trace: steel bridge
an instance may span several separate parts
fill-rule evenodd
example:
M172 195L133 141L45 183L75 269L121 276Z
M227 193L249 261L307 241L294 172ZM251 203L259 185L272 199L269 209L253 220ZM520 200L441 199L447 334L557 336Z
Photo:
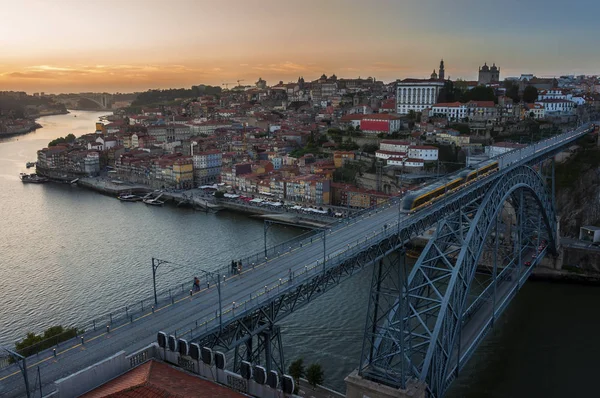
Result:
M242 260L242 272L232 272L231 268L202 272L202 288L197 292L182 290L179 296L170 293L163 306L157 297L155 306L128 307L105 318L106 328L88 325L85 333L56 351L46 350L27 362L41 367L41 384L50 389L52 382L123 349L132 352L155 340L159 330L182 340L232 353L234 369L244 360L282 372L286 370L278 321L312 301L369 265L374 265L369 306L358 373L364 378L396 388L404 388L412 382L425 383L429 396L441 397L539 261L548 253L556 254L558 241L554 200L554 154L594 129L592 124L586 124L574 130L505 154L498 158L499 170L476 179L460 189L442 195L428 206L412 214L402 213L397 199L304 237L271 248ZM437 230L413 266L406 265L405 244L433 227ZM25 390L19 387L18 369L14 365L0 370L0 395L17 396ZM153 270L169 261L153 259Z

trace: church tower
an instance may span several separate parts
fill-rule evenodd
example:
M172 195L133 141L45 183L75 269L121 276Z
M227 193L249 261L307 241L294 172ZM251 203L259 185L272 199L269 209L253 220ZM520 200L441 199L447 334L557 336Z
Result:
M439 70L439 80L444 80L445 78L445 76L444 63L443 58L440 63Z

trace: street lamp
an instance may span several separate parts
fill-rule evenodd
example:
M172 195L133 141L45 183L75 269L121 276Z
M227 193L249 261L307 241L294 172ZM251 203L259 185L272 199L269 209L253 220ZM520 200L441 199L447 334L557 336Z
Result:
M26 358L16 352L9 349L5 347L0 347L3 349L15 360L23 375L25 384L27 398L31 397L29 386L27 369ZM41 379L40 381L40 387L41 385ZM22 360L22 365L21 363Z
M200 269L195 271L198 271L206 276L208 281L209 278L216 284L218 293L219 307L219 322L220 330L222 330L222 311L221 288L221 279L219 274L218 274ZM156 271L160 265L167 263L167 264L171 264L178 265L178 264L165 260L158 259L153 257L152 259L153 279L154 296L155 302L155 306L158 305L156 289Z

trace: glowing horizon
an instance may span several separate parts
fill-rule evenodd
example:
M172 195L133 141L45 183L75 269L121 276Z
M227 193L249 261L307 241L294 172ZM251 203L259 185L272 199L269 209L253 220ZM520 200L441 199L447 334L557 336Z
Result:
M408 77L428 77L444 58L447 77L476 80L479 65L495 63L501 68L501 79L530 72L538 76L557 76L563 74L597 74L600 55L591 51L598 28L594 20L595 11L600 11L600 5L576 0L565 11L556 0L532 0L524 4L516 0L497 2L456 0L451 4L438 0L423 2L412 0L375 0L371 3L349 0L303 1L295 4L270 0L222 0L218 2L195 0L175 0L168 5L158 0L96 1L56 0L52 2L24 0L1 5L6 24L0 26L0 43L4 52L0 62L0 90L54 93L92 91L121 92L143 91L155 88L176 88L202 84L219 85L223 83L253 85L261 76L270 85L297 80L300 75L310 82L323 74L349 78L371 76L387 82ZM585 6L586 13L577 12Z

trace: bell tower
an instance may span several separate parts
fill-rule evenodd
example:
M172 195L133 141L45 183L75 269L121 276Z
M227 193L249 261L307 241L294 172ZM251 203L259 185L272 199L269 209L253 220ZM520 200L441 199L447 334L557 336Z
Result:
M444 80L445 76L444 63L443 58L440 63L439 70L439 75L438 73L439 79L440 80Z

